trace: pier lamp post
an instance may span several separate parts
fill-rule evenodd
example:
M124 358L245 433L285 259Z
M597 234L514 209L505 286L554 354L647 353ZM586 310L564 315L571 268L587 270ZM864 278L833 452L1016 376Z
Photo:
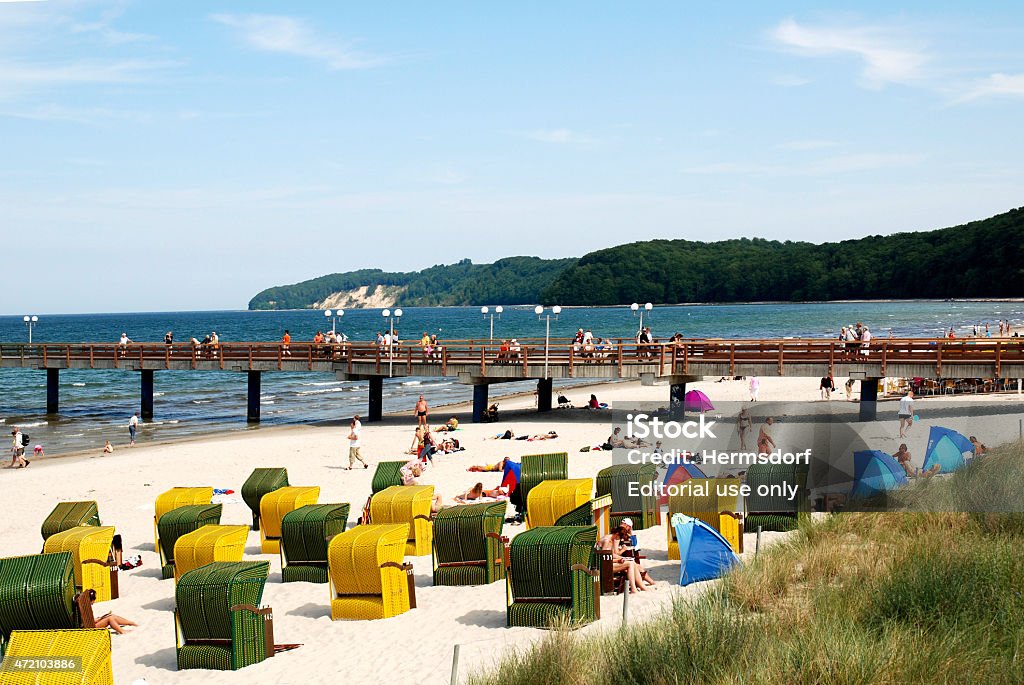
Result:
M544 378L548 378L549 355L550 341L550 326L552 315L557 320L562 308L556 305L552 307L550 313L545 314L545 308L539 304L534 310L540 321L542 314L546 319L545 351L544 360Z
M494 338L494 319L496 314L500 321L500 316L503 312L503 307L499 305L494 308L494 313L489 313L489 307L485 306L481 307L481 312L485 319L487 319L489 314L490 324L490 341L493 342Z
M329 309L324 311L325 317L331 318L332 322L332 335L336 335L336 323L337 319L344 316L344 312L341 308L333 312Z
M630 309L635 317L639 311L639 329L638 334L644 330L644 313L646 312L649 316L653 308L653 304L649 302L646 303L642 306L635 302L630 305Z
M23 320L28 329L28 343L32 345L33 334L33 330L34 326L38 324L38 316L32 315L33 316L25 315L23 318Z
M402 309L396 308L393 312L389 309L382 310L382 316L389 320L390 342L388 351L389 361L389 377L393 376L393 364L395 341L395 320L400 319L403 314Z

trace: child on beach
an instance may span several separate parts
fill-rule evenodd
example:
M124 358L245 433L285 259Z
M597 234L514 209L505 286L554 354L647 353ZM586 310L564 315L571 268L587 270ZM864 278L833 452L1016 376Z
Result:
M103 453L105 454L109 454L113 453L114 450L109 440L107 440L103 449Z

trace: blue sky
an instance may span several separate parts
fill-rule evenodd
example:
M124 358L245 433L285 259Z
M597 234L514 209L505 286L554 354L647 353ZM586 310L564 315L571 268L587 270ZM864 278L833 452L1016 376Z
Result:
M341 3L48 1L0 2L0 226L10 253L0 313L242 308L263 287L359 268L415 269L468 257L478 262L521 253L553 258L646 238L720 239L750 235L815 242L953 225L1024 205L1020 124L1024 99L1024 7L1018 3L852 3L846 8L815 3L549 3Z

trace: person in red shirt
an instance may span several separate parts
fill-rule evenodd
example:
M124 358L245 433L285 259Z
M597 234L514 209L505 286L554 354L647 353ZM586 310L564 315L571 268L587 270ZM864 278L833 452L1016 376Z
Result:
M291 356L290 347L291 337L289 331L285 329L282 339L282 354L289 356Z

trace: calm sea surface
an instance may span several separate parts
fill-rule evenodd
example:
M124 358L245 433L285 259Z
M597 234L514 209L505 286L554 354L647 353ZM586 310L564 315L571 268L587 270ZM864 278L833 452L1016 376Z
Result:
M687 337L831 337L843 325L860 321L869 326L876 337L886 337L891 327L897 336L941 336L951 325L960 329L988 321L994 330L996 319L1024 322L1024 302L900 302L896 303L783 304L659 307L646 319L658 339L679 331ZM61 371L60 415L46 416L44 371L0 368L0 425L18 425L50 453L100 447L107 438L116 445L127 442L127 419L139 406L139 374L116 371ZM40 315L33 333L34 342L116 342L123 331L133 340L159 342L170 329L181 342L216 331L222 341L278 341L286 328L295 340L311 340L317 330L330 330L330 321L318 310L261 312L237 311L67 315ZM141 441L164 440L199 434L249 429L245 421L246 375L229 372L189 372L159 371L155 383L155 417L141 432ZM262 425L293 424L344 418L367 409L367 383L337 381L332 374L297 373L266 373L262 382ZM445 308L406 308L399 327L403 338L411 341L427 331L444 339L487 338L490 325L475 306ZM579 328L591 328L598 337L632 337L639 321L626 308L565 308L557 321L552 321L552 337L569 337ZM434 405L471 399L471 388L446 379L385 379L384 412L411 410L417 395L423 392ZM495 338L544 337L544 322L538 320L531 307L507 307L495 326ZM337 325L352 341L370 340L388 325L378 310L350 310ZM26 342L27 330L20 316L0 317L0 342ZM533 390L533 382L492 387L492 393ZM8 458L5 441L0 456Z

